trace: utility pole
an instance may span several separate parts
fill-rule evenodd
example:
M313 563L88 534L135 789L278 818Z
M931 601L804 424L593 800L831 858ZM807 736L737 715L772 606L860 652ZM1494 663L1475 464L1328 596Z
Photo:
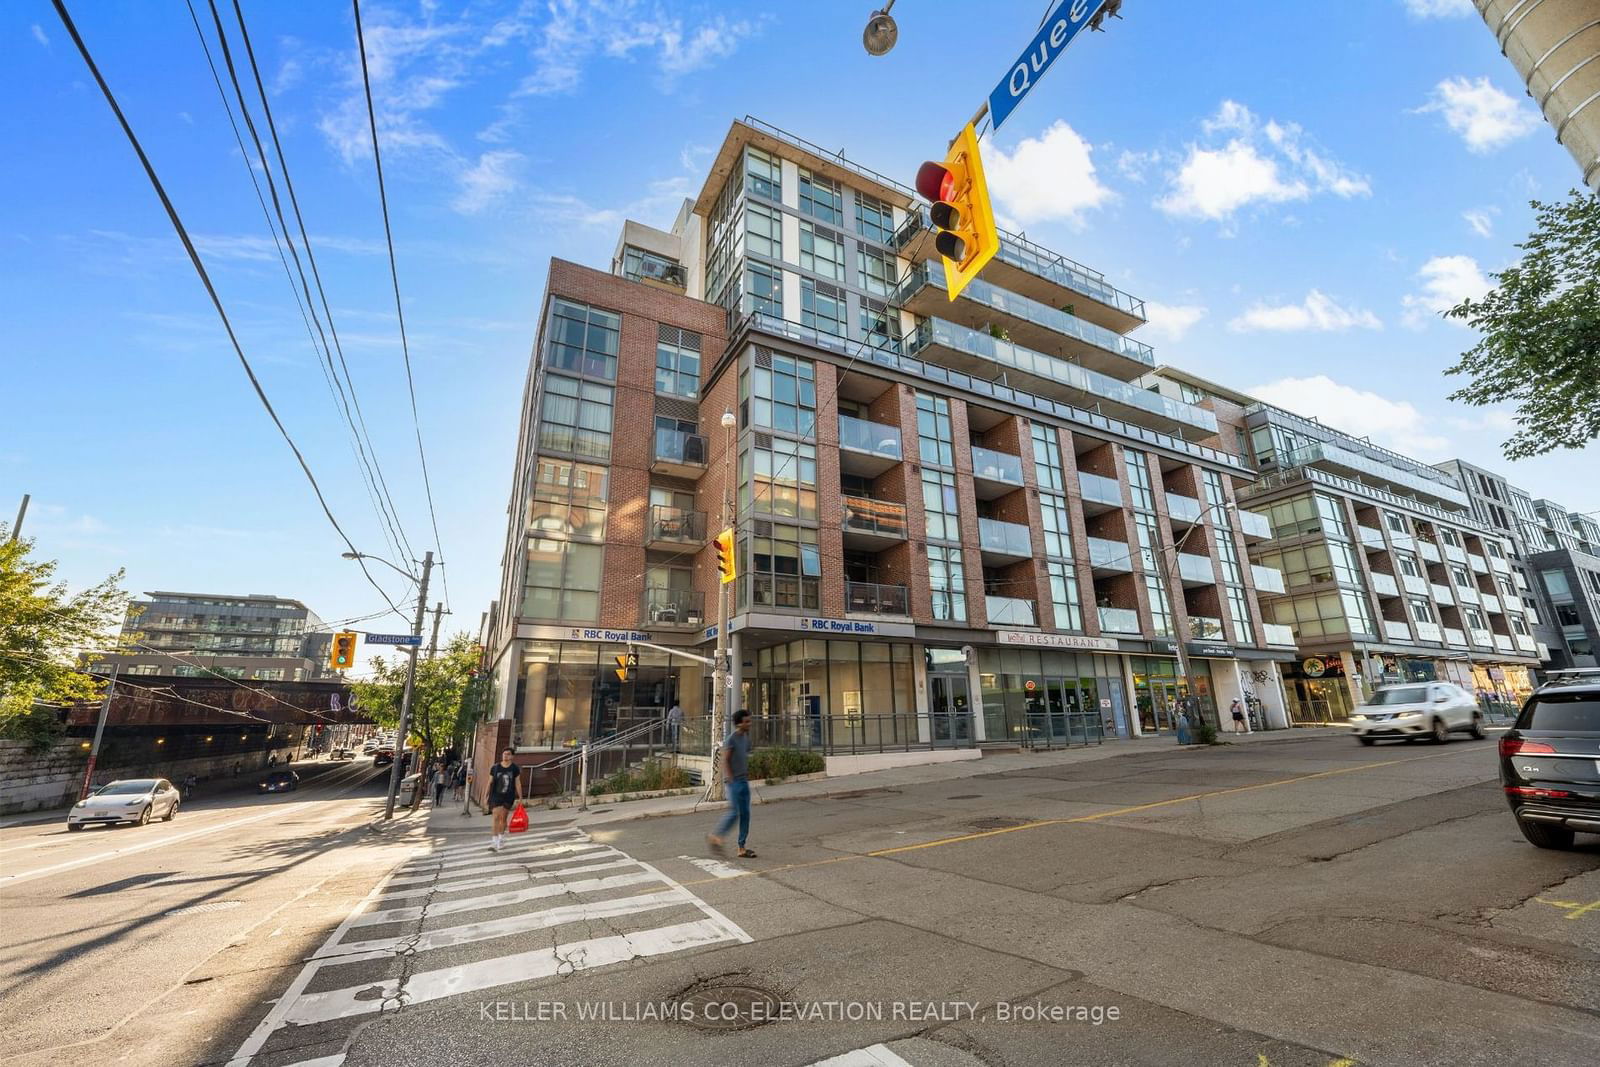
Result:
M441 617L444 612L444 604L440 602L435 605L431 637L427 656L430 660L435 657L437 649L437 643Z
M94 771L115 688L119 667L114 663L109 685L101 708L80 794L81 801L89 795ZM24 497L24 511L28 498Z
M19 539L23 521L32 495L24 493L16 519L11 530L10 541L15 542Z
M418 645L409 645L409 660L398 727L395 759L392 765L384 816L385 820L392 819L406 754L410 723L410 712L415 680L418 651ZM412 635L420 640L426 608L426 598L433 561L433 554L430 549L425 555L418 594L417 608Z
M716 588L718 615L716 648L713 678L710 753L712 766L708 777L707 800L719 794L718 758L729 698L728 683L729 679L728 588L732 583L721 583L720 576ZM725 432L725 464L722 518L719 529L730 529L734 523L733 464L735 417L729 409L720 420Z

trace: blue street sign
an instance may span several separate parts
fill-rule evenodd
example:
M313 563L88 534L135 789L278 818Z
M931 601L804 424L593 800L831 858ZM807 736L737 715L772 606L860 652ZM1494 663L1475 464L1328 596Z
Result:
M401 634L397 635L387 634L368 634L363 635L366 643L382 645L413 646L421 646L421 635Z
M1047 17L1027 49L990 94L989 109L993 129L997 130L1038 79L1077 34L1105 4L1107 0L1061 0Z

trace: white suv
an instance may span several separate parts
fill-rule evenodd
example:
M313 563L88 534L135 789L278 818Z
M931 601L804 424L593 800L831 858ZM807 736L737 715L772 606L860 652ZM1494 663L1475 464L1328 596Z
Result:
M1438 743L1447 742L1452 732L1468 732L1472 738L1483 739L1482 714L1472 695L1457 685L1437 682L1420 682L1384 687L1375 692L1371 701L1350 716L1350 725L1354 736L1362 745L1372 745L1377 739L1429 736Z

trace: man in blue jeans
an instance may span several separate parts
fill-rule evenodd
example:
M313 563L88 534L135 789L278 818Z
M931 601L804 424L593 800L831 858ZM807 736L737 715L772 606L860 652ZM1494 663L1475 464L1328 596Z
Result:
M748 778L748 767L751 744L749 733L749 712L743 708L733 713L733 730L722 747L721 769L729 800L729 809L707 841L711 849L719 854L726 854L723 837L737 819L739 826L737 857L742 858L756 858L756 853L746 847L750 816L750 788Z

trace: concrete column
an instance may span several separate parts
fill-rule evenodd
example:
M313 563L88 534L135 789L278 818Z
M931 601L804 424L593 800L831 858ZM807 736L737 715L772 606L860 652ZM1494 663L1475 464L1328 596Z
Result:
M974 739L979 742L987 740L982 704L980 680L975 649L971 660L966 667L970 706L972 711Z
M919 741L926 744L932 741L927 671L923 645L915 644L912 650L912 658L916 709L918 726Z
M1143 736L1137 701L1137 694L1135 690L1130 656L1123 654L1117 656L1121 668L1126 702L1130 736L1135 738Z
M742 631L733 631L729 636L729 648L731 668L727 676L731 686L725 706L731 723L731 714L742 706L743 660Z

